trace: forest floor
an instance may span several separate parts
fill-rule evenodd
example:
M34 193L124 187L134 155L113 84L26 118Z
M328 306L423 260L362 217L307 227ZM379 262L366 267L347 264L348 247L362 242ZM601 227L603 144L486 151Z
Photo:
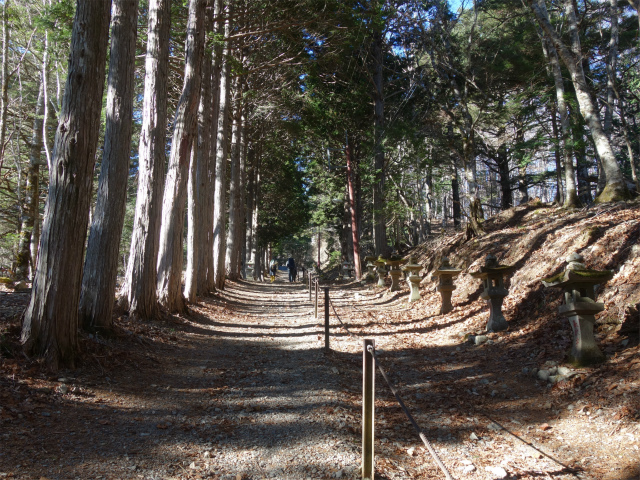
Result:
M638 307L640 300L640 207L626 204L569 212L534 203L510 210L486 224L487 235L467 242L462 234L445 232L413 252L425 266L421 301L407 304L408 288L392 293L386 288L341 280L331 285L331 352L324 353L323 319L316 320L305 284L286 282L282 271L276 283L228 282L225 290L191 305L189 316L166 316L155 322L135 322L118 315L113 338L81 335L82 359L78 369L51 374L35 359L27 359L18 347L20 320L30 294L0 291L0 479L220 479L227 480L360 478L362 338L374 338L379 362L454 479L535 479L640 480L640 359ZM605 364L576 369L565 363L572 336L567 321L557 314L561 292L542 288L539 279L562 271L566 254L580 250L589 267L615 269L615 277L597 290L606 310L598 316L597 341L607 356ZM376 480L399 480L444 478L379 374L376 380ZM475 270L488 252L497 255L501 262L518 266L503 308L510 330L487 335L488 341L477 346L465 340L467 336L483 333L489 309L480 298L479 282L466 273ZM464 270L457 281L453 312L439 316L440 301L430 274L445 254ZM541 380L536 371L567 367L572 375L556 384Z

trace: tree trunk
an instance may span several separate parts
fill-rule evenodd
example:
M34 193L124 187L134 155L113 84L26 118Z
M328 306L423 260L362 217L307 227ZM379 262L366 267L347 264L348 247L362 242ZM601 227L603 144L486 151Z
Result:
M104 84L111 4L109 0L96 0L87 2L78 1L74 18L67 78L59 125L56 134L45 217L31 299L23 324L22 340L28 353L44 356L49 366L55 370L62 365L74 366L77 351L78 311L82 265L92 187Z
M220 92L223 56L223 46L221 42L215 42L213 52L213 66L211 82L212 91L211 100L210 148L211 152L208 163L208 177L209 187L207 191L207 221L206 262L207 266L206 277L206 291L212 291L216 289L215 274L214 243L214 222L216 170L216 146L218 125L220 114L220 105L221 99ZM215 30L216 37L224 34L225 24L223 16L224 4L223 0L215 0L214 15L216 19Z
M197 135L197 116L201 84L201 72L204 44L204 22L205 0L190 0L187 29L184 82L181 96L175 111L173 137L163 198L162 219L159 248L157 286L159 302L170 312L184 312L186 307L182 291L183 247L184 220L190 152Z
M362 276L361 268L358 223L356 204L354 178L354 170L351 145L347 143L346 150L347 174L349 208L351 224L351 234L353 253L353 257L356 279L356 280L360 280Z
M236 81L232 135L231 167L230 171L228 229L227 235L225 261L225 269L229 279L234 280L238 279L239 270L237 262L238 258L238 253L240 246L238 225L242 221L241 217L242 213L240 189L244 187L240 183L241 178L240 155L241 157L242 127L242 88L243 83L239 77Z
M211 129L211 89L212 55L205 48L203 52L202 69L202 77L197 120L197 136L195 140L195 147L191 151L187 195L187 264L185 274L185 297L190 302L195 302L197 295L201 295L207 291L206 283L208 260L211 256L207 246L210 238L209 234L212 230L212 216L208 214L207 207L208 191L211 187L209 180L209 165L211 153L210 145ZM212 16L207 12L204 19L205 37L205 46L208 42L206 36L210 36ZM205 8L208 8L209 0L205 0Z
M227 204L226 200L228 143L227 139L230 123L230 55L228 42L225 47L222 63L222 70L219 89L220 93L219 112L217 125L216 148L216 165L214 219L214 245L213 249L214 261L214 273L215 287L221 291L224 287L225 282L226 224L226 210ZM230 21L227 17L224 28L224 37L228 39L230 31Z
M2 5L2 63L0 67L1 80L0 89L0 171L4 161L5 138L6 136L7 124L8 100L8 52L9 34L7 8L8 0L5 0Z
M557 109L560 116L562 134L561 145L562 145L565 186L564 208L574 208L580 205L577 193L576 179L573 156L573 148L571 140L571 126L565 98L564 82L560 65L556 49L550 41L545 41L549 54L549 60L555 87Z
M506 144L503 144L498 148L496 161L498 169L499 181L501 193L501 210L507 210L513 206L513 198L511 184L508 152L507 151Z
M556 113L556 105L554 102L550 102L550 117L554 142L555 177L556 183L556 193L554 203L559 206L563 204L563 196L564 198L562 179L562 150L561 152L562 137L559 131Z
M255 268L255 258L253 254L253 234L254 228L253 217L253 213L255 194L255 179L256 157L255 144L252 144L249 149L247 160L247 182L246 213L245 256L244 262L245 268L248 263L252 263Z
M14 273L17 280L27 280L34 264L31 254L31 239L34 227L39 221L39 169L41 161L42 141L43 136L44 88L43 82L40 80L39 91L36 106L30 149L29 163L25 193L17 251L16 266Z
M576 117L572 127L573 138L572 142L577 164L577 192L580 204L588 205L592 203L593 199L591 193L591 184L588 170L590 166L586 156L586 147L584 137L584 122L582 117Z
M385 158L383 142L384 124L383 66L384 54L383 50L384 40L382 32L376 28L373 37L373 55L374 65L373 78L374 90L373 94L374 104L374 167L373 208L373 225L375 256L386 255L386 222L384 210L385 164Z
M252 217L252 238L251 242L255 253L252 254L255 263L254 268L254 278L257 280L262 281L262 276L263 266L261 265L259 253L260 249L259 245L258 228L259 209L261 197L261 173L262 151L262 146L260 143L256 154L254 170L254 193L253 208L250 213ZM261 133L259 139L262 141Z
M607 76L607 86L606 90L607 96L607 101L604 107L604 111L603 128L606 135L611 139L611 132L615 98L617 61L618 55L618 7L617 0L609 0L610 12L609 10L610 32L609 49L606 66Z
M200 246L199 230L201 226L200 221L200 216L201 206L198 202L200 188L199 183L198 170L201 170L199 163L200 154L196 145L195 148L191 148L187 189L187 265L185 273L185 296L188 301L192 303L196 302L197 288L197 282L200 269L203 265L199 262Z
M541 4L545 0L528 0L530 7L534 13L538 22L554 45L561 59L570 73L581 113L590 131L607 180L605 190L597 197L596 202L603 202L627 199L630 195L608 138L603 128L598 109L593 100L583 69L581 48L577 22L573 0L565 0L565 12L568 20L571 43L571 49L567 48L542 11Z
M167 111L167 86L169 55L170 21L170 0L149 0L149 8L147 50L145 64L144 99L142 117L142 126L139 143L139 168L136 204L129 258L125 278L125 283L120 295L120 300L129 310L130 316L143 319L152 319L158 314L158 305L156 291L157 265L161 208L161 198L164 182Z
M246 262L245 254L246 230L246 186L247 176L246 167L248 144L246 118L244 112L241 118L241 129L240 136L241 140L240 159L240 185L239 200L240 220L236 226L239 243L237 250L237 258L238 272L242 278L246 278L245 272Z
M137 25L138 0L113 0L111 45L106 107L105 142L98 187L97 200L90 229L83 275L79 309L79 322L85 329L105 331L112 329L112 316L116 286L117 268L119 257L119 247L124 221L127 184L131 151L133 99Z
M461 221L461 214L460 191L459 179L456 166L454 165L452 174L451 179L452 201L452 215L455 229L456 228L460 227Z

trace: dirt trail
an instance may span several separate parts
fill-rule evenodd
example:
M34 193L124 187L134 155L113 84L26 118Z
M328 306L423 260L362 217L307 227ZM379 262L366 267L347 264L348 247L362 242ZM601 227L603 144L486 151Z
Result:
M79 370L48 376L20 358L0 360L0 478L49 479L189 479L208 478L230 480L359 478L361 354L359 339L348 336L331 310L331 354L323 354L324 332L314 317L305 286L280 280L275 283L229 282L225 292L198 302L188 317L171 317L160 322L141 324L119 319L116 339L85 338L86 361ZM584 400L581 393L563 396L521 372L524 358L530 358L529 347L516 331L492 336L490 343L478 346L466 344L460 334L480 326L487 311L456 308L450 316L436 316L437 300L432 296L418 308L406 305L406 291L391 295L388 290L351 284L332 288L331 295L338 313L352 333L376 339L379 355L408 405L455 478L634 480L637 476L640 436L637 423L615 419L615 409ZM443 478L378 375L376 425L377 480Z

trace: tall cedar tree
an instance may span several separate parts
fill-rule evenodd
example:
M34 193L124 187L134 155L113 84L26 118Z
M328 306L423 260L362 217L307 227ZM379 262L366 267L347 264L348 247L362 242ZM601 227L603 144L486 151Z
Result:
M54 147L44 222L30 304L26 312L21 338L28 353L45 356L48 365L55 370L61 365L74 366L78 345L78 307L81 283L82 263L88 220L103 93L111 7L111 0L78 0L74 19L66 85Z
M186 308L182 291L183 239L184 222L188 175L191 148L198 148L192 145L197 137L197 116L201 83L201 73L204 45L204 24L205 0L190 0L187 30L184 83L181 96L176 109L172 145L163 199L162 218L158 264L157 289L160 303L171 312L182 312Z
M112 326L112 319L120 241L124 222L127 182L131 152L132 123L137 25L138 0L113 0L111 45L107 91L105 141L98 188L97 201L89 234L82 284L79 310L80 322L85 329L110 330Z
M144 101L142 115L142 126L139 143L138 182L133 232L124 286L121 295L121 303L127 307L131 316L146 319L152 319L159 311L156 293L157 263L161 214L161 197L164 183L165 147L166 141L165 134L167 118L167 85L169 53L170 23L170 0L149 0L147 47L145 66Z

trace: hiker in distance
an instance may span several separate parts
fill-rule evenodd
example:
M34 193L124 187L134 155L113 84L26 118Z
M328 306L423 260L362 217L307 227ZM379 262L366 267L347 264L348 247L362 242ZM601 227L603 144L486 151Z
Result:
M289 272L289 279L290 283L295 281L297 272L295 262L293 257L289 257L287 261L286 266L288 268Z
M278 265L277 259L273 258L272 259L269 264L270 278L271 282L275 281Z

